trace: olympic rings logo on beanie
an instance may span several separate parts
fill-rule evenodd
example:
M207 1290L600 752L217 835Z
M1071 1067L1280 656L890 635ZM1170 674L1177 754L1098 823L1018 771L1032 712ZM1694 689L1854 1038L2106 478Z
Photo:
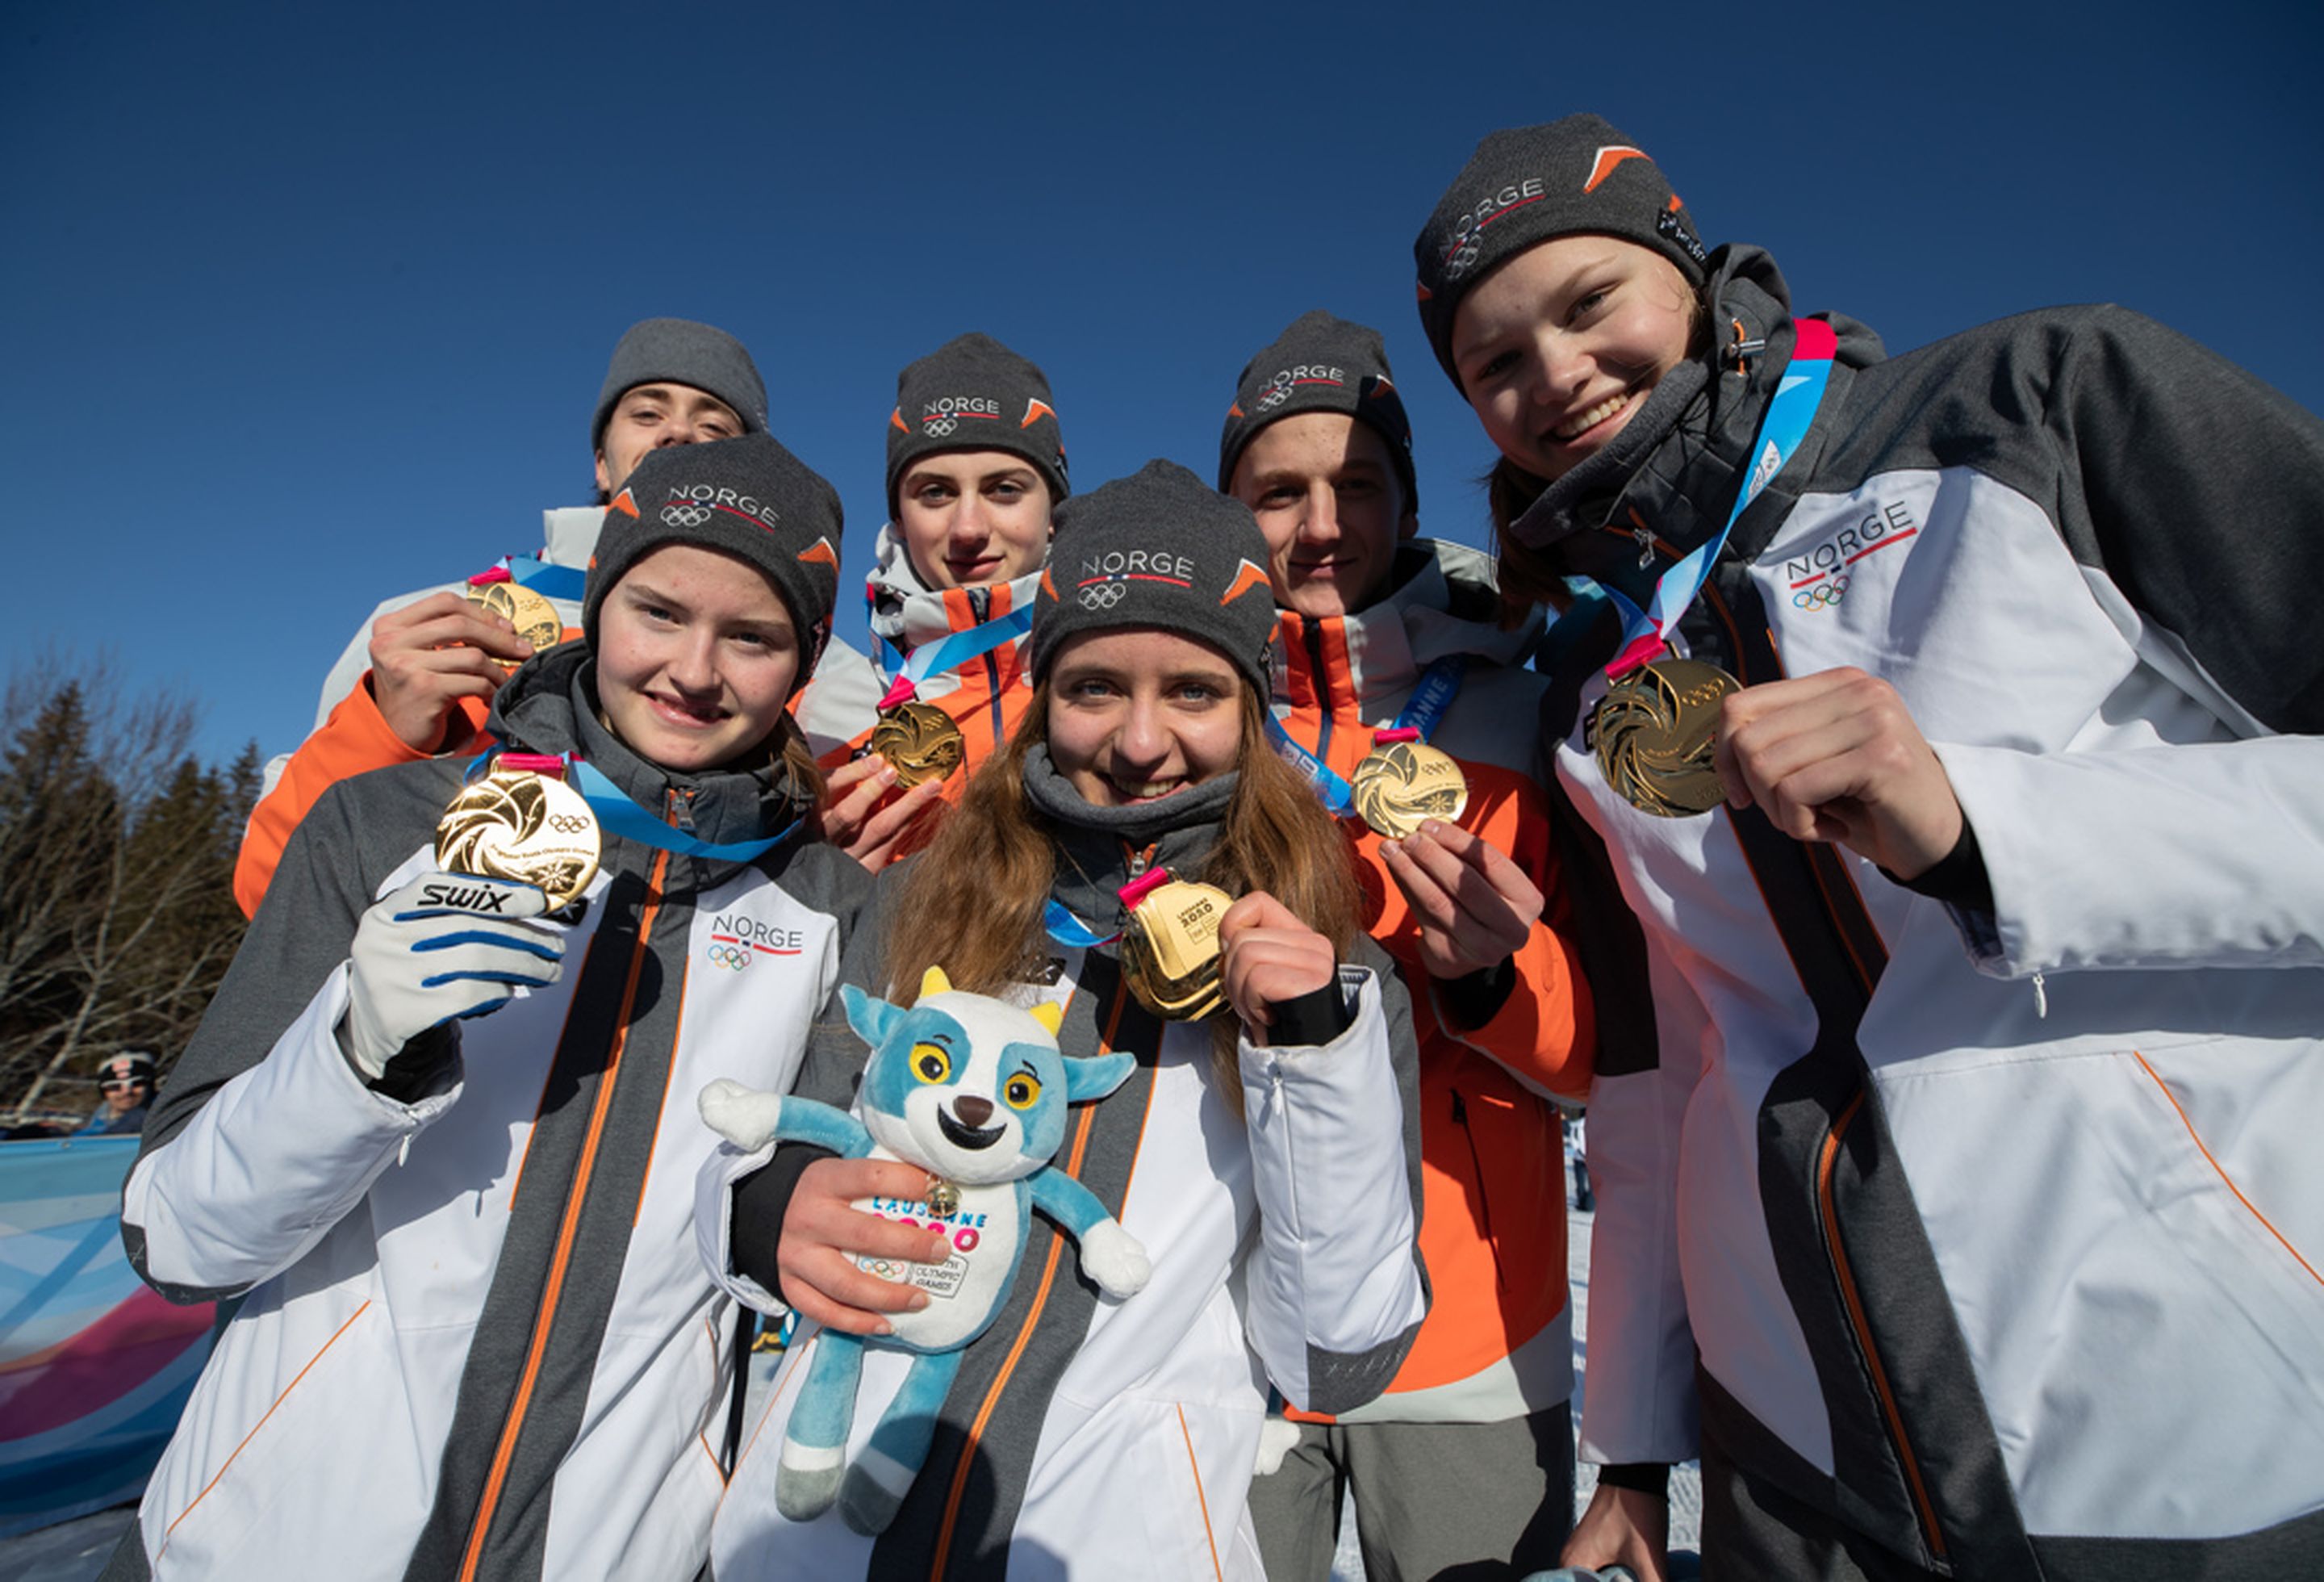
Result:
M1408 417L1391 379L1383 339L1377 330L1316 309L1303 315L1245 365L1222 431L1218 489L1230 492L1238 459L1259 432L1270 423L1305 411L1342 412L1365 422L1383 438L1404 489L1406 509L1417 508L1417 493L1411 456L1412 437Z
M898 509L898 490L906 471L918 458L939 451L994 450L1021 456L1047 483L1053 505L1070 495L1068 471L1058 418L1046 377L1038 366L990 337L972 331L907 366L899 376L897 404L891 412L887 432L889 510L892 515Z
M770 435L760 433L725 440L650 450L607 509L585 589L583 626L587 642L596 641L598 615L607 594L639 560L669 544L692 544L730 554L761 572L781 597L800 640L802 661L793 689L807 681L827 638L837 593L843 514L836 490Z
M1065 641L1084 633L1143 627L1167 631L1207 643L1226 657L1262 696L1269 685L1268 656L1277 621L1268 573L1266 541L1249 509L1207 487L1184 467L1157 459L1131 476L1109 483L1060 509L1049 559L1038 585L1029 643L1032 675L1038 683Z

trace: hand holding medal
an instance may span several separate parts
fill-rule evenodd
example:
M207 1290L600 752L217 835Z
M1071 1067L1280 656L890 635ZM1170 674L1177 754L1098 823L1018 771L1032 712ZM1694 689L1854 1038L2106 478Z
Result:
M944 780L925 780L907 789L889 760L868 749L860 755L839 766L825 778L825 799L817 816L823 839L857 860L868 872L878 873L892 860L925 816L943 798Z
M1914 879L1948 856L1960 838L1966 819L1942 765L1892 685L1854 669L1840 669L1749 688L1726 704L1714 751L1732 806L1758 806L1777 828L1794 838L1842 843L1901 879Z
M1545 895L1507 855L1482 837L1456 825L1431 821L1405 839L1384 842L1380 848L1385 864L1406 899L1419 934L1421 963L1432 977L1452 979L1499 966L1526 946L1545 906Z
M442 592L376 617L369 647L372 693L382 717L395 735L416 753L431 754L442 750L459 698L493 697L511 666L530 656L534 650L504 615L485 609L459 594Z
M541 592L517 580L503 566L469 578L466 597L473 604L507 622L533 654L555 646L563 641L564 622L554 603ZM502 659L503 669L514 669L523 656L512 656Z
M1257 891L1233 902L1218 923L1218 935L1222 956L1220 972L1224 999L1242 1022L1253 1043L1265 1043L1264 1032L1275 1022L1274 1006L1310 995L1337 981L1337 958L1330 940L1303 922L1270 893Z

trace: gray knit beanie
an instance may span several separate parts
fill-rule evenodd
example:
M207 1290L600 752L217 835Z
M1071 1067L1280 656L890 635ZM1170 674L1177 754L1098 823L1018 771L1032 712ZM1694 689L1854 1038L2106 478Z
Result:
M721 400L741 417L746 434L768 431L767 399L763 383L748 351L733 337L712 326L678 319L660 318L641 321L624 333L615 348L595 408L591 430L592 449L601 449L602 436L622 393L642 384L668 381L701 390Z
M1424 329L1445 372L1460 385L1451 350L1453 321L1462 297L1501 263L1540 242L1574 234L1605 234L1645 246L1668 258L1693 287L1704 283L1708 254L1691 217L1655 162L1620 132L1595 115L1577 114L1550 124L1499 131L1484 137L1415 241L1418 305Z
M1056 534L1035 601L1030 642L1033 679L1038 684L1064 641L1080 633L1139 627L1161 629L1204 642L1226 656L1264 698L1269 689L1268 647L1277 624L1265 540L1248 507L1205 486L1190 470L1167 460L1154 460L1133 476L1111 482L1071 502L1056 518Z
M1417 509L1410 425L1401 398L1392 382L1382 338L1377 330L1316 310L1303 315L1245 365L1222 430L1218 490L1228 493L1239 458L1259 431L1276 421L1303 411L1344 412L1370 425L1386 442L1404 489L1406 510Z
M598 639L600 613L607 594L639 560L667 544L690 544L732 554L763 572L781 597L798 634L802 660L793 690L808 680L828 635L839 578L842 509L835 489L770 435L761 433L723 441L655 449L639 464L607 510L586 583L583 629L593 649Z
M1069 495L1066 458L1048 383L1039 367L988 336L972 331L908 365L898 377L898 401L887 433L887 493L891 521L897 509L899 483L914 459L939 451L1000 450L1023 457L1047 482L1053 508Z

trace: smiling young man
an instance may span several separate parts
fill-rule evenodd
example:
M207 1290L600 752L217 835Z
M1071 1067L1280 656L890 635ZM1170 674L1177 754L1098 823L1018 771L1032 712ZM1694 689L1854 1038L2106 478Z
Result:
M1052 511L1069 493L1065 449L1048 383L1039 367L986 335L969 332L904 368L887 429L887 488L891 516L875 543L875 568L867 583L872 654L887 712L914 723L912 745L958 766L907 786L886 757L872 752L869 727L825 763L830 772L825 835L874 870L926 843L940 802L954 800L977 766L1011 734L1030 698L1022 654L1037 583L1049 550Z
M1572 1518L1571 1345L1565 1284L1563 1173L1554 1095L1577 1103L1587 1094L1595 1045L1591 1005L1570 943L1533 727L1541 682L1518 664L1540 634L1538 621L1503 631L1491 560L1464 547L1419 538L1408 423L1377 332L1316 310L1299 319L1245 367L1222 434L1219 486L1251 508L1267 540L1279 623L1274 707L1277 746L1351 822L1367 900L1368 927L1412 981L1420 1044L1424 1211L1420 1242L1435 1302L1397 1378L1378 1401L1335 1419L1296 1411L1298 1443L1252 1488L1251 1507L1270 1577L1319 1579L1329 1574L1342 1487L1352 1487L1368 1572L1414 1577L1471 1565L1512 1567L1511 1575L1554 1566ZM1364 826L1350 787L1380 729L1400 726L1452 756L1466 781L1466 806L1397 840Z
M512 622L466 597L473 584L463 581L405 595L382 604L355 635L324 682L315 729L295 754L269 764L265 791L251 819L235 870L235 893L245 913L254 915L292 828L329 785L354 773L439 754L474 751L491 702L513 667L535 650ZM512 561L505 580L540 594L555 608L558 642L578 636L581 580L594 555L606 503L644 458L656 449L768 431L764 385L749 353L735 338L710 325L666 317L633 324L616 345L593 413L591 433L597 504L544 512L544 548L529 561ZM819 675L794 708L812 744L821 752L862 729L873 695L868 668L853 648L835 640Z

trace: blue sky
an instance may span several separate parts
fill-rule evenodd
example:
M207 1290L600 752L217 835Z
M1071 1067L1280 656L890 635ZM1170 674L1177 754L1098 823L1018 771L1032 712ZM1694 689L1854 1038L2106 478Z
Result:
M766 374L776 433L838 486L849 517L841 631L860 634L856 588L882 513L883 428L901 365L964 329L991 332L1047 369L1081 487L1167 454L1209 474L1235 373L1294 316L1314 305L1382 327L1415 421L1425 532L1482 542L1485 440L1432 361L1412 310L1411 236L1483 133L1587 108L1607 116L1657 157L1709 238L1771 248L1803 307L1846 310L1902 350L1984 319L2047 303L2113 299L2161 318L2323 411L2323 100L2310 80L2324 28L2304 5L1422 5L868 8L847 16L773 5L273 6L19 0L0 17L0 439L11 574L0 581L0 658L110 651L132 682L177 684L201 701L205 755L296 745L325 669L376 601L538 546L540 509L586 500L588 418L613 342L637 318L702 318L740 335Z

